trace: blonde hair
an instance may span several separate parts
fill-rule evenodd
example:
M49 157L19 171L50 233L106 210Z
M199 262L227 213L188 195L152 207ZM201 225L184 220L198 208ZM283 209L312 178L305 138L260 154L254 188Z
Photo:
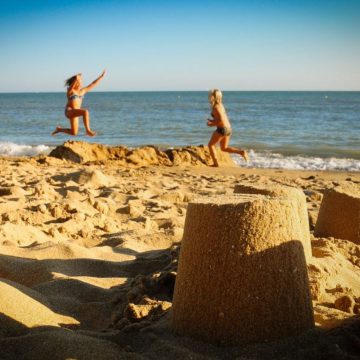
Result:
M213 107L218 104L222 102L222 92L218 89L213 89L209 91L209 101L212 107Z

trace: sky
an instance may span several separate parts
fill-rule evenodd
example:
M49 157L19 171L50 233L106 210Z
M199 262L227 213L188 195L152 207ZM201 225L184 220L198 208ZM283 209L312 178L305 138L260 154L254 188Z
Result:
M198 1L152 0L46 0L0 0L0 92L31 92L64 91L64 80L76 73L82 72L85 84L91 82L106 68L107 76L98 87L97 91L207 90L215 87L226 90L360 90L360 0L236 0Z

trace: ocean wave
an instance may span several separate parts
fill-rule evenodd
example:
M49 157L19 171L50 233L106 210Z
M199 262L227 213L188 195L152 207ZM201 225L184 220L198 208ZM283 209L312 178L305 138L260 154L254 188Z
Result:
M53 148L49 146L41 144L42 145L27 145L19 144L8 142L0 142L0 156L34 156L42 154L47 155Z
M350 171L360 171L360 160L334 157L326 158L306 156L287 156L277 153L273 153L270 151L256 152L253 150L249 150L249 156L250 160L245 164L239 157L234 157L235 162L239 164L241 167L256 168L290 169L291 170L327 170Z

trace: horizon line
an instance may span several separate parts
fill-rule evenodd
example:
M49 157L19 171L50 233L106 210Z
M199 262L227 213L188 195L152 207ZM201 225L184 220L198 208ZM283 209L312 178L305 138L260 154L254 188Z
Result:
M221 89L222 92L360 92L360 89L356 90L337 90L332 89L300 90L274 90L276 89L268 90L235 90ZM203 90L205 89L201 90L118 90L96 91L91 91L91 93L111 93L126 92L130 93L159 92L207 92L211 89ZM57 93L61 94L67 92L66 91L0 91L0 94L27 94L38 93L36 94L43 93Z

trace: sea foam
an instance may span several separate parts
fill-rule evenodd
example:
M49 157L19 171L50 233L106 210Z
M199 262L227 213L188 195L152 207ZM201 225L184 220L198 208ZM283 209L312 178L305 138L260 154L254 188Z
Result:
M40 144L42 145L27 145L19 144L8 142L0 142L0 156L33 156L43 154L45 155L49 153L52 149L52 147L46 145Z
M249 150L249 160L246 164L239 156L234 157L235 162L242 167L255 168L269 168L280 169L303 170L328 170L351 171L360 171L360 160L343 158L338 158L332 157L328 158L314 157L307 157L298 155L296 156L287 156L269 151L257 152L253 150Z

